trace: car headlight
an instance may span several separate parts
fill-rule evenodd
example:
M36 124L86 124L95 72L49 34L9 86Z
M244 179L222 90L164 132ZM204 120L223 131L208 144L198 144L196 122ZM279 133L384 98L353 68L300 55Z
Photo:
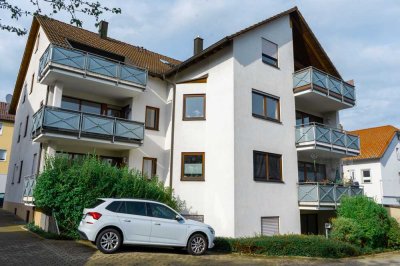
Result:
M215 232L213 228L209 226L208 228L213 235L215 234Z

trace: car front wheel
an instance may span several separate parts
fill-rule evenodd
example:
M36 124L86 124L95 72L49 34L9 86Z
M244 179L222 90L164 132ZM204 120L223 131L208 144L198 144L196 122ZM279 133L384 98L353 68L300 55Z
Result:
M96 245L97 247L102 253L109 254L113 253L117 251L121 245L121 241L122 239L120 234L117 230L113 229L109 228L111 229L106 229L99 234L96 240Z
M189 238L187 249L189 254L194 255L196 256L205 254L205 253L207 250L208 245L207 243L207 239L204 235L200 234L195 234Z

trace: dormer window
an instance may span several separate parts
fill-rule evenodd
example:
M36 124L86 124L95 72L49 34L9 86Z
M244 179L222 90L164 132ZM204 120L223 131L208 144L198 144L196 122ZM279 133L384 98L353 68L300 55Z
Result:
M272 66L278 67L278 45L270 41L263 38L262 39L262 60L263 62Z

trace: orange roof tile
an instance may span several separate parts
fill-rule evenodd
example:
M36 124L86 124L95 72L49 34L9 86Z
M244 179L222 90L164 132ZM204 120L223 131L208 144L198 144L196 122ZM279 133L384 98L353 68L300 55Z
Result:
M361 154L355 157L348 157L344 160L353 160L374 159L378 159L382 157L393 138L400 130L396 127L389 125L371 128L357 130L348 132L348 133L360 136Z

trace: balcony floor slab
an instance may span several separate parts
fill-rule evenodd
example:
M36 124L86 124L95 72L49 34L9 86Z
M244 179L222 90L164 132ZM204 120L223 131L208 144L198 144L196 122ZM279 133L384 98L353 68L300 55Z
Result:
M296 91L294 92L296 108L303 110L305 110L316 113L324 113L333 111L337 111L349 108L354 107L354 105L338 99L327 95L318 91L307 88L309 89Z

